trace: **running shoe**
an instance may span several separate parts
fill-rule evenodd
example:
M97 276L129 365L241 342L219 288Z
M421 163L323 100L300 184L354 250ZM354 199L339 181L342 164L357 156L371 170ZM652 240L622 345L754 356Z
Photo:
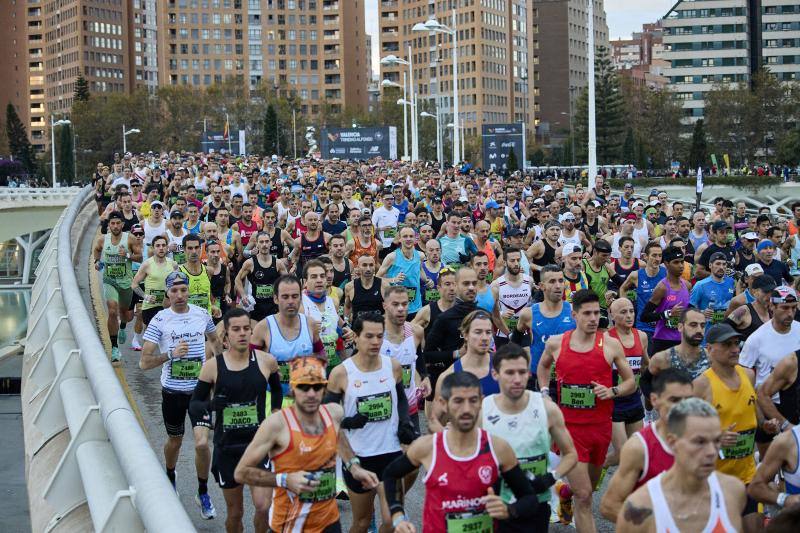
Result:
M120 328L118 331L118 343L123 345L126 343L127 339L127 334L125 329Z
M371 522L371 523L368 529L368 533L378 533L378 529L376 519L374 513L373 514Z
M195 500L201 510L201 515L204 519L208 520L213 519L216 515L216 511L214 506L211 500L209 495L207 493L202 495L195 495Z
M121 361L121 355L120 351L118 347L114 346L111 351L111 361L112 363Z
M131 342L131 349L134 351L140 351L142 350L142 346L140 342L139 335L135 334Z
M572 498L573 494L568 484L560 481L555 484L555 490L559 497L558 512L559 519L562 524L568 525L572 523L573 515L573 502Z

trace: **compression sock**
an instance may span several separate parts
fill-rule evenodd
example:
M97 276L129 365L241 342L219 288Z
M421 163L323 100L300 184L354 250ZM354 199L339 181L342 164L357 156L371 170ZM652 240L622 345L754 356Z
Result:
M119 327L120 327L121 330L125 330L127 326L127 323L125 322L121 322Z
M118 336L116 335L110 335L110 338L112 347L117 347L118 345Z
M207 486L208 479L198 478L198 495L202 495L207 494L208 491Z
M176 481L176 473L174 468L171 468L173 469L167 467L166 469L166 473L168 478L173 485Z

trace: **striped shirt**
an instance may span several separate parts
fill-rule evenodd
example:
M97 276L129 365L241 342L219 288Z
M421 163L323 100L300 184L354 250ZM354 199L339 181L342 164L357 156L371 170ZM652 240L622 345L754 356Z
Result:
M192 393L196 385L200 368L205 360L205 335L216 331L211 315L201 307L189 304L187 313L176 313L170 307L157 313L148 326L144 334L144 340L158 345L161 354L170 354L182 340L188 344L188 352L186 356L169 360L162 366L161 375L161 381L162 387L171 391L186 393Z

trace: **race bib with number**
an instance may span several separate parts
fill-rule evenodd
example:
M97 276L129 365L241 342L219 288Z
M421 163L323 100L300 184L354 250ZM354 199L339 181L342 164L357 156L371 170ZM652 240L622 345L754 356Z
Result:
M202 366L202 361L198 359L187 359L180 358L176 359L172 359L170 363L170 374L173 379L182 380L194 380L198 379Z
M254 402L247 404L231 404L224 407L223 412L223 430L249 428L256 428L259 424L257 408Z
M173 253L173 259L176 263L181 264L185 264L186 260L186 256L185 252L182 251L178 252L177 251Z
M126 263L109 263L107 262L105 266L105 273L106 277L113 278L121 278L125 276L126 272Z
M438 301L441 298L440 293L438 289L427 289L424 294L425 294L425 300L428 302Z
M256 286L256 290L255 297L259 299L263 299L272 298L274 294L274 289L273 285L269 284L261 284Z
M146 291L147 296L154 298L154 303L161 303L164 299L166 295L166 291L162 290L153 290L151 289Z
M518 460L521 468L529 480L533 480L536 476L541 476L547 473L547 457L544 455L537 455L539 456L525 457L519 457ZM513 493L504 480L501 484L501 498L506 502L512 501Z
M390 391L357 398L356 402L357 412L363 414L368 417L368 422L377 422L389 420L392 414L392 400Z
M208 294L191 294L188 299L189 303L195 305L204 309L208 309L210 300Z
M711 318L712 324L717 324L723 322L725 319L725 310L715 310L712 312L712 316Z
M283 361L278 363L280 382L283 384L288 384L290 380L290 366L288 361Z
M670 328L671 329L677 329L679 321L679 317L677 316L670 316L668 320L665 323L666 327Z
M413 287L406 287L409 302L413 302L416 298L417 292L417 288Z
M411 365L402 365L402 383L404 388L408 388L411 383L411 379L413 370Z
M571 408L580 409L590 409L595 407L596 403L596 398L591 386L587 385L566 385L562 384L560 392L560 405Z
M635 302L637 294L635 290L628 290L626 294L627 298L632 302Z
M640 375L641 371L642 358L640 355L635 357L627 357L626 359L634 375L635 382L637 387L639 386ZM621 376L617 375L617 385L619 385L623 380ZM616 368L615 366L612 368Z
M721 449L724 459L738 459L750 456L754 453L755 437L755 429L747 431L738 432L735 444Z
M396 237L397 233L397 228L392 228L384 230L384 237L387 238L392 238Z
M493 520L490 515L483 513L462 512L464 513L447 513L446 517L447 533L493 533L494 529L493 524Z
M519 320L519 317L515 316L510 316L512 317L506 318L505 317L504 321L507 326L512 332L515 330Z
M316 472L319 484L313 492L306 492L299 495L300 500L304 502L317 502L331 500L337 495L336 484L336 471L332 468Z

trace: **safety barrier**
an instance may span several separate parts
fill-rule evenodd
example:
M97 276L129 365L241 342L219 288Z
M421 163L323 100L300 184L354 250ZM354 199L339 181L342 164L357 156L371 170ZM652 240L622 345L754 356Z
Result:
M35 206L39 207L64 206L68 205L75 196L79 193L81 189L77 187L49 188L20 188L0 187L0 209L7 209L20 207Z
M25 431L26 467L33 531L90 530L101 532L115 531L188 532L194 528L136 418L96 331L94 319L87 310L78 285L73 258L78 249L72 231L80 212L93 198L92 188L86 188L78 193L53 230L37 270L37 280L32 289L27 341L24 355L22 396ZM83 234L83 228L76 228L78 237Z

